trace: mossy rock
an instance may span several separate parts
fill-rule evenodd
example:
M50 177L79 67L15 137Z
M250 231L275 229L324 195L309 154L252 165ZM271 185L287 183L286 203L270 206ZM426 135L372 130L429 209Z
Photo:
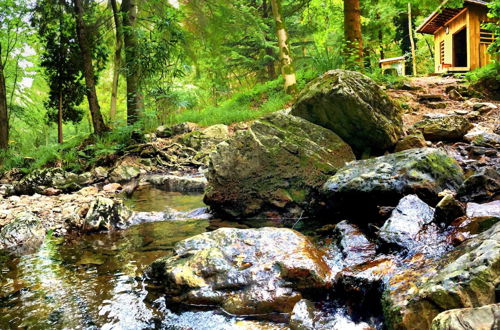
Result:
M422 148L420 149L413 149L366 160L362 160L351 163L339 171L327 181L322 190L326 203L335 210L353 217L359 216L360 220L366 221L366 216L372 216L378 213L377 206L395 206L403 196L415 194L427 203L435 206L439 200L438 193L446 189L456 190L464 180L464 174L458 163L441 150L432 148ZM361 202L363 207L359 208Z
M309 205L317 191L330 175L355 158L351 148L339 137L331 131L294 116L278 113L254 122L249 129L238 131L234 137L218 145L216 151L211 154L209 169L207 174L208 184L204 201L215 211L221 215L242 218L260 217L271 213L287 217L299 216L311 212Z
M361 73L342 70L332 70L309 83L301 93L292 110L292 114L300 117L329 129L337 134L352 147L357 154L362 154L368 151L379 154L391 148L403 134L401 111L397 106L373 80Z

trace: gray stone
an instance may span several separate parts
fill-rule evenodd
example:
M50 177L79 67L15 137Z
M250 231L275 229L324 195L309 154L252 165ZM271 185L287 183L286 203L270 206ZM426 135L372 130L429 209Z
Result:
M98 197L91 205L83 221L83 229L86 231L96 231L103 230L122 229L126 227L128 221L132 214L124 205L122 201L102 197Z
M23 212L15 216L17 217L0 229L0 249L9 249L18 252L25 252L41 243L45 235L45 230L39 218L30 212Z
M464 135L473 127L469 120L461 116L453 115L443 117L426 119L415 124L413 129L421 131L426 139L432 141L455 141L463 139Z

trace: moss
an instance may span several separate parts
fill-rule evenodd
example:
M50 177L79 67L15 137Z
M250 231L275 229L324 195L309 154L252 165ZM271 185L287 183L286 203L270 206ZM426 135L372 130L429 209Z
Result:
M393 305L390 295L389 291L385 291L382 295L381 301L385 324L389 330L397 329L402 322L403 322L403 318L401 312L401 307Z

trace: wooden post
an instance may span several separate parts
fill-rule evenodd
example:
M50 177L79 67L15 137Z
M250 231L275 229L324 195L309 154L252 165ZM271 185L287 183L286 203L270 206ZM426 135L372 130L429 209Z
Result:
M409 35L411 46L412 59L413 69L413 75L415 76L417 75L416 62L415 48L415 44L413 36L412 20L411 9L411 4L409 1L408 6L408 17L409 31Z

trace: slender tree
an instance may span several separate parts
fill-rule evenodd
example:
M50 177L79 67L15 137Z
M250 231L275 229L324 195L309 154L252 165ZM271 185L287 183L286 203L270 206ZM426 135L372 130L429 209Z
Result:
M284 87L286 92L290 94L295 93L297 88L295 71L293 65L293 60L291 55L290 48L288 42L288 36L282 12L281 0L271 0L271 3L273 15L275 21L276 33L278 41L281 69L284 80Z
M7 94L5 78L4 71L4 66L2 58L2 45L0 42L0 150L8 150L9 132L9 125L7 103Z
M416 57L415 48L415 44L413 36L412 17L411 3L409 1L408 6L408 20L409 28L408 26L410 42L411 46L412 62L413 75L417 76Z
M96 90L96 78L92 61L92 50L84 20L84 9L82 0L73 0L77 30L78 41L82 55L84 76L87 89L87 97L91 116L95 134L100 135L109 130L103 120L98 101Z
M348 59L348 66L352 66L363 67L363 47L361 27L361 19L360 0L344 0L344 31L346 43L346 48Z
M110 120L114 121L116 115L117 97L119 82L119 76L122 63L122 56L121 56L123 45L123 35L122 22L119 15L119 11L116 0L110 0L112 9L115 26L115 49L113 71L112 89L110 107Z
M139 87L140 74L139 70L137 49L138 45L136 31L135 32L137 17L137 3L133 0L123 0L122 4L123 18L123 31L125 50L126 81L127 83L127 121L129 125L134 124L139 118L141 102L142 97L140 93Z

